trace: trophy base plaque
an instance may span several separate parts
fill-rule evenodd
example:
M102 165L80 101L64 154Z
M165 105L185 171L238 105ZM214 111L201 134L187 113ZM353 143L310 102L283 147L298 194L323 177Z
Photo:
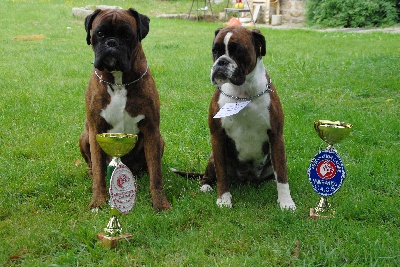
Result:
M133 235L131 234L126 233L118 236L108 236L104 233L102 232L98 234L97 237L99 241L102 245L103 247L112 249L117 247L118 243L119 243L125 240L126 241L127 241L132 238Z
M311 219L326 218L333 218L335 216L335 212L333 210L330 214L326 214L322 215L318 213L316 213L315 208L310 208L310 215L309 215Z
M330 203L329 205L327 197L321 197L315 208L310 208L310 218L316 219L321 218L330 218L334 217L335 213L335 210L332 209Z

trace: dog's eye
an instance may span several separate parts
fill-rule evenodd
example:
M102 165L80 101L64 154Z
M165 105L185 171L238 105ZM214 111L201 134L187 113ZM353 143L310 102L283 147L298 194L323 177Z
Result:
M134 36L135 35L130 28L126 27L120 27L117 32L118 36L125 39L128 39Z
M128 32L124 31L119 35L123 38L128 39L130 38L130 34Z
M97 34L98 37L103 38L104 36L104 32L100 31L98 31Z
M217 57L218 53L219 52L215 49L212 49L212 55L215 57Z
M229 50L232 54L233 53L237 54L241 52L241 46L236 43L231 43L229 46Z
M212 54L214 58L217 58L220 53L221 49L220 50L219 46L215 46L213 47L212 48Z
M230 54L235 55L238 57L241 57L246 55L246 50L241 44L237 43L231 43L233 44L229 46L229 50Z

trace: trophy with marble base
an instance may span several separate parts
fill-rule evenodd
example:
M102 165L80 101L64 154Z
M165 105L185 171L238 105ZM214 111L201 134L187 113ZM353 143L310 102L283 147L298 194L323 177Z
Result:
M340 142L348 136L352 129L352 125L344 122L324 120L314 121L314 127L320 138L328 144L326 148L318 153L312 160L309 166L308 171L309 180L313 188L321 197L315 208L310 208L310 218L330 217L334 216L335 211L328 201L328 196L335 194L342 184L346 175L344 164L334 148L333 145Z
M106 228L102 232L97 235L98 240L106 247L115 248L119 241L128 239L132 237L132 234L126 233L122 233L122 228L119 219L119 215L128 213L132 208L136 200L136 183L135 178L129 168L121 162L121 157L125 155L135 147L138 136L133 134L111 133L104 133L96 135L96 139L103 151L112 158L112 159L107 168L107 177L110 181L109 192L110 197L109 201L110 209L110 218Z

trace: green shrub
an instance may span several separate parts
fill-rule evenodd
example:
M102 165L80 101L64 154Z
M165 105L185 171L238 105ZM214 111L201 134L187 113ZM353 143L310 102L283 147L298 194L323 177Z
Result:
M371 27L392 25L399 21L398 8L395 7L398 5L399 0L383 0L379 1L373 0L306 0L307 9L306 14L308 24L312 26L333 27Z

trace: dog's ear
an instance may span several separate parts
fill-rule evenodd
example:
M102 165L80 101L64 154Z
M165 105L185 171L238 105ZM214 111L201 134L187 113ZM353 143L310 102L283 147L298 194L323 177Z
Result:
M85 19L85 29L87 33L86 40L88 45L92 44L91 43L91 37L90 33L92 26L93 21L98 14L100 13L101 9L96 9L92 14L88 15Z
M258 29L253 29L252 31L253 41L254 39L255 48L257 53L257 57L261 57L265 56L266 52L266 43L265 38L262 34Z
M216 30L215 31L214 39L216 37L222 28L220 28Z
M137 23L138 31L138 40L140 41L146 37L149 32L149 28L150 18L145 15L141 14L134 9L133 8L129 8L128 12L134 17Z

